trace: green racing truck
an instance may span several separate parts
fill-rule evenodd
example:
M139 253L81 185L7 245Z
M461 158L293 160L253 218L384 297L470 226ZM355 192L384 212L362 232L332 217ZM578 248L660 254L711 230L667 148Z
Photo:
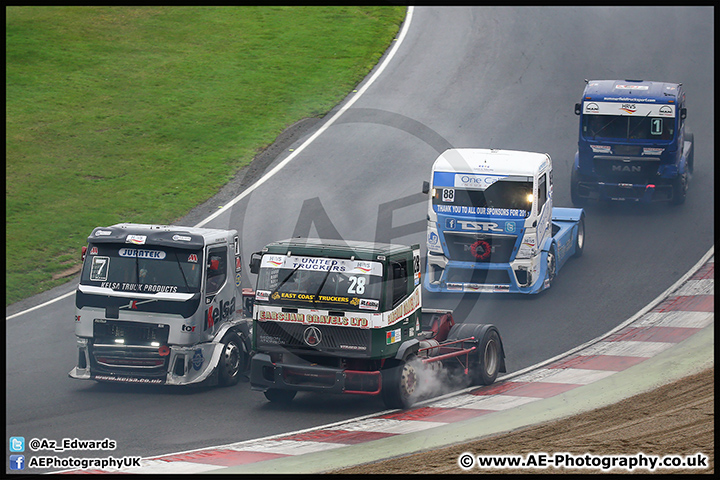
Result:
M380 395L388 408L408 408L429 393L426 387L438 379L462 378L466 384L492 384L500 372L506 371L504 350L498 329L490 324L455 323L451 311L422 308L420 245L406 246L365 242L296 238L271 243L251 256L250 271L258 275L254 301L252 337L254 355L250 363L250 383L253 390L263 391L267 399L274 402L290 402L299 391L351 394Z

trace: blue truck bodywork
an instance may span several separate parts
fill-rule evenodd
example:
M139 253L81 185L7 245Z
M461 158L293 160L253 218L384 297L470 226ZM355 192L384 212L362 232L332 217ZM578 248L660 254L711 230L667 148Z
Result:
M580 116L578 146L571 174L571 194L573 203L579 207L589 200L623 200L647 203L666 200L678 205L684 202L693 167L693 135L685 131L686 106L682 84L636 80L588 80L581 101L575 105L575 113Z
M548 155L522 152L475 149L452 149L443 153L433 165L432 184L424 185L424 191L431 194L428 208L427 255L424 287L431 292L527 293L534 294L550 287L555 275L571 256L581 256L584 243L584 210L577 208L552 208L552 164ZM515 199L531 193L533 198L525 207Z

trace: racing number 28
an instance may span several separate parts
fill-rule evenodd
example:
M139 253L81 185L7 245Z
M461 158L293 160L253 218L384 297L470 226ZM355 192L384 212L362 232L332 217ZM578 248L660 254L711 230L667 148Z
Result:
M365 284L366 280L365 277L358 277L352 276L354 277L349 277L350 283L348 290L348 294L355 294L360 295L364 294L365 288Z

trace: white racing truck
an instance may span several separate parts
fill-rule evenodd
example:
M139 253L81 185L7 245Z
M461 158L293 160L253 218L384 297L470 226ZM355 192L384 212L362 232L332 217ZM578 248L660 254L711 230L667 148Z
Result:
M435 161L432 168L432 183L424 182L422 191L429 194L427 240L427 268L424 285L429 292L537 293L550 287L556 274L570 257L579 257L583 253L585 234L584 210L580 208L553 207L552 164L549 154L506 150L465 148L445 150Z
M234 385L248 366L251 334L249 320L243 317L240 246L237 231L176 226L133 224L127 223L94 228L82 253L84 260L80 282L77 288L75 324L78 352L77 365L69 374L71 378L110 382L186 385Z

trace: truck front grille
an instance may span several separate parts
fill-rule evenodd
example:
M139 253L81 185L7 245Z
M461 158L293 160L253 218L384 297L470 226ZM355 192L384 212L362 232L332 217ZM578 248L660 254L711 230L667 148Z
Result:
M113 320L95 319L94 321L93 336L96 343L110 344L117 343L116 340L122 340L124 345L144 345L148 346L152 343L157 343L160 345L166 345L168 340L169 332L169 325L161 324L154 324Z
M94 373L108 375L116 374L163 378L166 374L169 355L160 355L159 348L167 345L169 332L169 325L101 319L95 319L93 331L93 341L89 348L91 366Z
M626 183L647 184L652 182L657 178L657 174L660 163L659 158L651 157L620 157L603 155L599 155L594 157L593 167L596 174L605 180L620 183Z
M497 263L506 263L510 261L517 238L517 236L511 235L499 235L477 234L453 233L449 232L445 234L446 242L451 260L470 262ZM483 255L483 249L490 245L491 250L489 255Z
M448 283L494 284L498 284L505 285L510 284L510 277L507 270L467 269L449 269L446 281Z
M314 346L308 345L304 339L306 331L311 325L285 323L268 321L257 323L257 340L258 346L279 346L316 351L355 353L367 354L370 350L371 333L369 329L320 325L314 327L320 331L320 341Z

